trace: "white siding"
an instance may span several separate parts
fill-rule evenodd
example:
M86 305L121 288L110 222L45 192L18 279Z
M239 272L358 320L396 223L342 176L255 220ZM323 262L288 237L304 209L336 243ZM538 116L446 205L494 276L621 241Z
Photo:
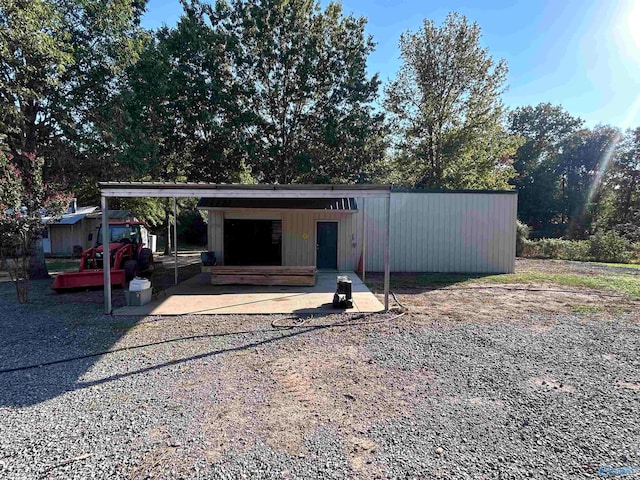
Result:
M209 210L208 215L208 247L209 251L214 251L219 264L223 264L224 254L223 250L224 242L223 230L224 220L224 216L222 211Z
M515 260L515 230L517 198L515 194L495 193L394 193L391 197L391 270L397 272L454 272L477 273L504 273L513 272ZM366 268L370 271L382 271L384 267L384 229L386 216L384 199L374 198L366 201L367 238Z

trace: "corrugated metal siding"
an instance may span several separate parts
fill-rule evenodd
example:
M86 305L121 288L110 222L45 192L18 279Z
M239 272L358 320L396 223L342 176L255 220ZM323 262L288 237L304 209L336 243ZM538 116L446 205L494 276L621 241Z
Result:
M50 248L52 255L72 255L74 245L80 245L84 250L90 247L95 240L95 233L93 237L93 242L88 242L88 234L92 233L91 226L91 222L86 218L74 224L51 224L49 230Z
M398 272L443 272L496 273L513 272L515 259L515 230L517 197L513 194L467 193L394 193L391 197L391 270ZM384 267L384 233L386 213L384 199L375 198L366 200L367 234L366 269L372 271L382 271Z
M208 214L208 249L215 252L219 264L223 264L224 255L223 254L223 231L224 217L222 211L214 211L210 210Z
M359 247L357 227L358 223L358 215L339 212L310 212L288 211L283 213L283 265L287 266L306 265L316 265L316 222L321 221L338 221L338 270L352 270L356 268L359 254Z

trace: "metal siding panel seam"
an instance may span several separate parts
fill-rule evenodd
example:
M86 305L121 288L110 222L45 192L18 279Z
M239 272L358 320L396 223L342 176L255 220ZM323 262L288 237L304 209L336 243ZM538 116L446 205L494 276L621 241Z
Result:
M435 241L434 214L434 199L433 195L425 196L424 209L423 215L425 215L425 220L423 227L424 236L426 240L421 249L426 252L427 260L425 267L426 271L433 271L435 266L434 260L434 256L432 247Z

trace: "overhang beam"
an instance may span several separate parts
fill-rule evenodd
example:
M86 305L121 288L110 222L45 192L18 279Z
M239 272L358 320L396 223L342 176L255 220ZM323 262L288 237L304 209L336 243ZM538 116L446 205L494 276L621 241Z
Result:
M149 197L153 198L166 197L176 197L180 198L189 197L231 198L312 198L357 197L383 197L390 194L391 189L389 185L253 185L213 184L184 183L180 184L121 182L104 182L99 184L103 196L128 198L137 197Z

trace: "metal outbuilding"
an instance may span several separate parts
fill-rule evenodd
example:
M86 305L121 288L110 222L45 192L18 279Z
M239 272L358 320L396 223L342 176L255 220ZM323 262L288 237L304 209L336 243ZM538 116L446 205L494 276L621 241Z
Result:
M516 250L517 193L513 190L450 190L446 191L394 189L391 194L390 214L391 244L391 272L466 273L495 274L514 273ZM364 213L368 243L366 253L366 268L371 271L382 271L384 246L380 236L386 217L386 206L377 199L367 199Z
M315 266L319 269L362 272L363 279L366 271L384 271L385 310L388 306L390 272L513 273L515 265L517 195L515 191L481 191L469 190L447 191L413 190L393 190L388 185L251 185L184 183L131 183L108 182L100 184L102 195L102 212L107 211L109 197L170 197L174 198L195 197L200 199L199 208L208 211L208 249L214 251L220 265L243 265ZM105 268L105 313L111 313L110 271Z
M240 198L232 200L201 198L198 207L208 211L208 248L216 253L218 264L238 264L235 252L238 248L243 252L250 248L243 245L244 237L255 236L234 233L244 231L239 226L266 227L264 244L270 242L269 234L274 232L281 241L276 249L279 256L273 259L276 265L291 266L310 265L347 271L384 271L385 236L388 207L390 211L391 272L478 273L512 273L515 265L515 247L517 196L515 191L479 191L469 190L447 191L412 190L393 190L390 195L390 207L384 198L368 198L362 197L325 199L318 201L287 200L256 202L252 199ZM321 242L326 235L326 228L332 230L336 247L333 256L333 266L326 264ZM248 242L257 243L253 237Z

